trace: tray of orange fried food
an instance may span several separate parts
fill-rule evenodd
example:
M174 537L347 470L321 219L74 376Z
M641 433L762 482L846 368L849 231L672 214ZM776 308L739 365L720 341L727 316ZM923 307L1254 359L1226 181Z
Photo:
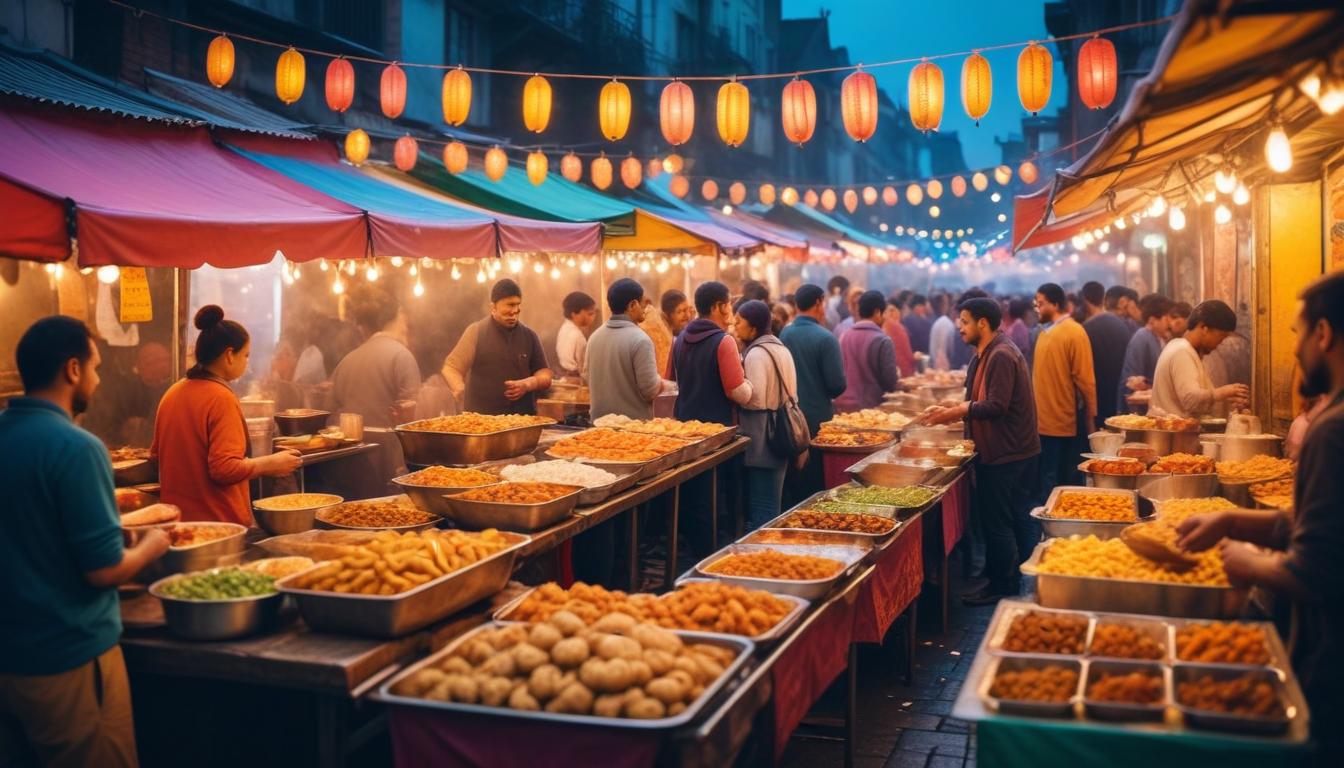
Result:
M624 473L642 467L641 479L650 477L682 462L691 443L684 440L656 435L649 435L608 428L593 428L557 441L546 452L547 457L578 461L615 472Z

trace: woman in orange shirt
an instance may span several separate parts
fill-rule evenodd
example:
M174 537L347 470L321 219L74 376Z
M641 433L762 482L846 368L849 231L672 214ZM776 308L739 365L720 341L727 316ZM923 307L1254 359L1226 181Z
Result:
M195 343L195 366L163 396L158 409L151 455L158 459L162 501L180 507L183 520L231 522L251 526L253 522L248 481L258 476L285 476L293 473L301 464L297 452L280 452L257 458L249 458L247 427L240 405L228 383L244 375L250 357L250 336L238 322L224 319L224 311L216 305L206 305L197 312L194 323L200 332Z

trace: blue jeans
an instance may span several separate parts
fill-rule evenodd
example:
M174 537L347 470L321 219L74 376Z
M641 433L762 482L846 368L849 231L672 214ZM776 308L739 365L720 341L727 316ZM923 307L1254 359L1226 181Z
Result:
M745 467L745 508L746 524L749 529L757 529L781 513L781 500L786 466L774 468Z

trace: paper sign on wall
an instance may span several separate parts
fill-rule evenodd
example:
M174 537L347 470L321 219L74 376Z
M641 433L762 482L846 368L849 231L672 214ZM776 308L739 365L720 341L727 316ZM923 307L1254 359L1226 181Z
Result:
M153 318L152 304L146 270L139 267L121 267L120 272L120 322L125 323L151 322Z

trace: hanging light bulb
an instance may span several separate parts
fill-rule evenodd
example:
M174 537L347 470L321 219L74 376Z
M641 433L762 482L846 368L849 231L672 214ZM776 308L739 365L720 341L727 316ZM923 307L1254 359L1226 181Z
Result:
M376 265L370 265L367 269L365 275L367 281L372 282L377 281L380 275L379 271Z
M1283 173L1291 169L1293 164L1292 149L1286 133L1281 125L1276 124L1268 136L1265 145L1265 152L1268 165L1274 172Z
M1167 210L1167 204L1163 196L1159 194L1152 202L1148 210L1150 215L1154 217L1163 215Z
M1232 212L1223 204L1219 204L1215 210L1214 216L1217 224L1226 224L1232 220Z
M1203 195L1202 200L1207 203L1213 203L1216 199L1216 192L1213 190L1209 190Z
M581 273L586 275L591 273L593 267L591 262L585 259L579 266Z
M462 274L459 268L455 262L451 268L450 275L451 279L455 281L460 280Z
M351 262L347 262L345 266L346 272L349 276L355 276L357 269L356 265L354 261L349 261Z
M1186 218L1182 209L1174 206L1169 209L1168 225L1174 231L1182 230L1185 226L1186 222Z
M552 267L550 271L550 278L553 280L558 280L561 276L560 270L556 267Z
M1237 179L1235 173L1231 167L1226 167L1216 171L1214 175L1214 185L1219 194L1231 195L1237 186Z
M534 272L541 275L544 271L544 265L540 262L535 262L533 266L534 268Z
M418 298L423 296L425 290L423 285L418 279L413 287L413 295Z
M1240 183L1235 190L1232 197L1234 203L1239 206L1246 205L1249 201L1249 191L1244 183Z
M321 272L327 272L329 268L328 263L326 259L319 260L319 268Z
M476 282L482 284L486 282L486 277L484 271L478 270L476 277Z
M120 273L118 267L114 265L107 265L98 268L97 273L97 278L101 283L110 285L117 282Z
M415 264L411 264L408 270L409 276L413 277L417 277L419 273L419 267Z
M333 282L331 288L333 294L338 295L344 293L345 287L343 280L338 275Z
M606 269L611 270L615 269L617 266L617 259L613 256L608 256L605 261L605 265Z

